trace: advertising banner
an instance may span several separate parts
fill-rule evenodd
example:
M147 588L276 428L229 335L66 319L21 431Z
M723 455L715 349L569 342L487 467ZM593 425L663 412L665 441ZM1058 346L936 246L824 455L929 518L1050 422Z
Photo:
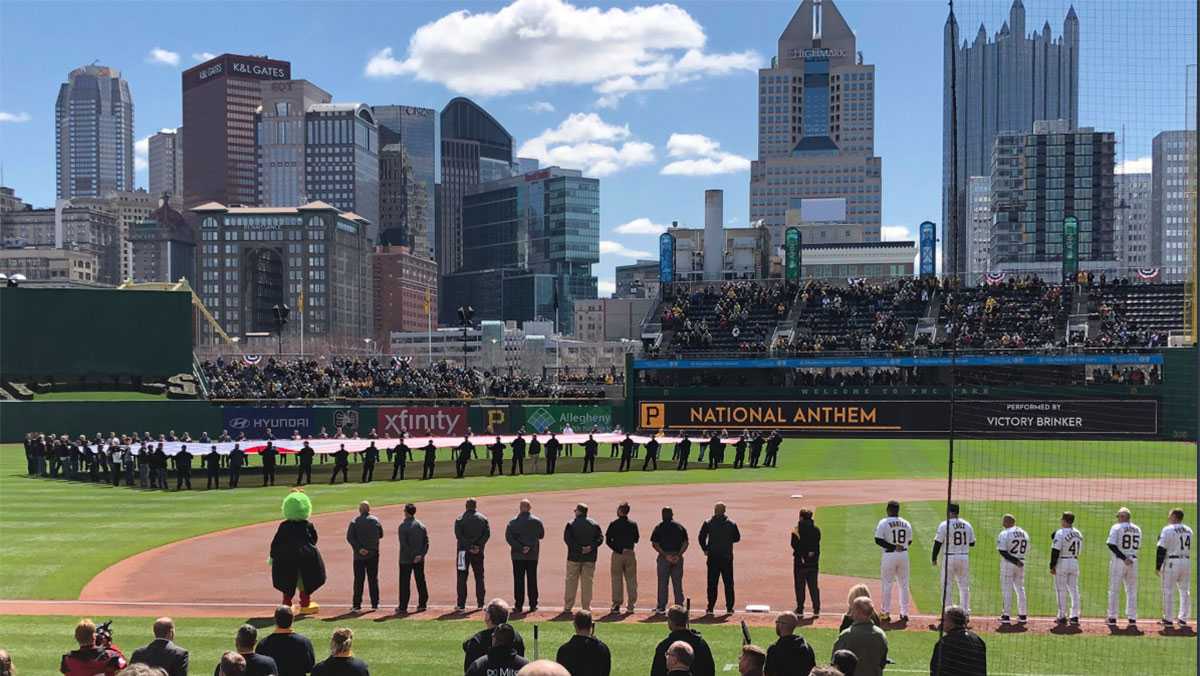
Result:
M508 434L514 429L513 418L513 412L509 406L472 406L469 411L470 421L470 426L474 434ZM513 405L512 409L517 408Z
M659 240L659 262L660 282L665 283L669 283L673 281L674 267L674 259L675 241L673 236L669 233L661 233Z
M986 432L1021 436L1034 435L1089 435L1152 436L1158 434L1159 407L1157 400L1141 399L1121 400L1036 400L1018 401L972 400L956 402L957 429L967 432Z
M924 277L931 277L935 275L936 229L935 223L928 221L920 223L919 230L919 276Z
M561 432L564 426L569 425L576 434L588 432L595 428L605 432L613 428L613 412L611 406L587 405L546 405L544 406L522 406L524 428L530 431L542 432L549 431Z
M1062 275L1064 280L1070 280L1075 276L1078 270L1078 224L1075 216L1068 216L1064 219L1063 228L1062 261L1063 267Z
M835 432L870 433L948 433L951 429L950 402L946 400L805 400L801 401L759 401L737 402L687 401L639 402L638 425L643 430L694 430L727 428L731 433L742 429L824 434ZM1153 436L1159 433L1159 405L1152 399L1108 400L961 400L956 402L955 431L962 434L983 433L1017 436L1044 435Z
M319 430L317 409L310 408L233 406L223 408L223 428L235 437L244 432L248 438L262 438L266 430L270 429L276 438L290 437L295 430L302 435L316 436Z
M786 230L785 237L785 276L788 281L799 281L801 272L801 264L802 236L799 228L794 227L790 227Z
M442 437L459 436L465 434L468 428L467 407L379 407L376 428L380 437L391 438L396 437L402 432L409 436L427 436Z

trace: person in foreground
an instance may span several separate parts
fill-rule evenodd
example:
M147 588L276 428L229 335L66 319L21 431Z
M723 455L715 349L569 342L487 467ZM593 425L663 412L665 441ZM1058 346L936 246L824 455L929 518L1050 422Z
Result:
M517 672L517 676L573 676L566 668L559 664L549 660L542 659L531 662L522 668Z
M767 649L764 673L768 676L806 676L815 665L815 655L813 649L802 636L796 635L795 631L800 621L799 615L793 612L783 612L776 618L775 629L778 640Z
M740 676L764 676L764 668L766 661L766 652L761 647L754 645L743 645L738 664L738 669Z
M311 641L305 636L292 630L295 617L293 609L287 605L281 605L276 608L274 615L275 628L273 633L259 641L255 650L258 654L274 659L279 676L303 676L311 671L315 663L315 653Z
M353 656L352 650L353 636L352 630L348 628L338 628L332 634L330 656L321 662L316 664L312 671L312 676L369 676L369 669L365 662Z
M131 661L162 669L169 676L187 676L189 663L189 652L173 642L175 635L175 628L172 618L162 617L156 620L153 625L154 640L142 648L134 650L131 656Z
M600 640L595 637L595 625L590 611L582 610L574 613L573 617L574 635L557 650L556 661L567 669L572 676L609 676L611 669L611 655L608 647Z
M497 598L488 603L484 611L485 628L473 635L463 643L464 658L463 671L468 671L476 660L486 655L488 651L494 644L493 637L497 627L508 622L511 611L510 606L503 600ZM525 647L522 637L514 631L513 646L518 655L524 656L525 652Z
M485 655L475 660L466 672L466 676L501 676L515 673L530 662L517 652L515 645L516 632L511 625L504 623L496 627L492 634L492 644Z
M693 649L689 644L683 641L674 641L663 654L666 672L667 676L695 676L691 668L695 660Z
M243 624L238 630L235 640L236 653L243 659L244 669L243 673L247 676L277 676L279 672L275 662L271 657L256 653L255 649L257 638L257 628L250 624ZM221 664L218 665L213 676L221 676Z
M946 607L943 613L943 636L936 642L930 661L930 676L986 676L986 645L979 636L967 628L967 615L963 607L952 605Z
M69 676L95 676L101 674L112 676L127 666L126 658L117 646L111 642L111 635L107 631L97 632L97 627L91 619L81 619L74 629L74 637L78 644L78 649L63 655L60 662L60 672Z
M861 597L854 600L850 614L854 623L847 629L842 631L835 643L834 650L848 650L856 655L859 660L854 676L882 676L887 660L888 644L885 632L872 622L874 608L871 599L867 597Z
M711 649L699 632L689 628L688 612L680 604L667 609L667 620L669 634L656 647L650 672L651 676L665 676L671 672L666 660L668 649L679 643L685 643L690 649L688 654L691 658L686 666L691 671L682 671L696 676L715 676L715 667Z

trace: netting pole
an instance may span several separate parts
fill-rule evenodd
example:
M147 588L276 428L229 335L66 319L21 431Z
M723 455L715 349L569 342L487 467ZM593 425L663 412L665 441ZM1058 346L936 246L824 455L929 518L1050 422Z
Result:
M956 392L957 384L956 347L952 344L950 348L950 383L947 482L947 492L944 513L948 521L950 505L953 499L953 484L956 426ZM941 569L942 588L941 603L938 615L937 627L939 642L944 634L944 625L942 618L947 600L950 577L946 574L948 562L949 540L949 526L947 532L947 541L943 543ZM939 651L939 663L944 660L944 653Z

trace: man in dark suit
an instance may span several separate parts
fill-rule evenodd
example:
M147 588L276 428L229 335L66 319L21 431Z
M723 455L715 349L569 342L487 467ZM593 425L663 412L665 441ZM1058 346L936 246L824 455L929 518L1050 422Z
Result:
M436 466L436 453L437 449L431 438L423 448L424 452L422 472L422 480L433 479Z
M153 630L155 639L146 646L135 650L131 657L130 663L142 663L152 667L157 667L164 670L168 676L187 676L189 663L189 652L173 642L175 630L172 618L163 617L154 621Z
M263 486L271 485L275 485L276 464L278 452L272 441L268 441L266 448L260 452L262 464L262 472Z

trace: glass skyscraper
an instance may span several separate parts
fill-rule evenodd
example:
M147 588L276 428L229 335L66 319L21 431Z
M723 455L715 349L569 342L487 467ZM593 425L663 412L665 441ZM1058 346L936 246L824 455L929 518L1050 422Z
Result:
M591 266L599 261L599 179L583 177L579 171L552 167L483 184L463 198L463 271L447 276L443 294L448 296L447 307L472 304L478 319L523 320L554 320L557 299L560 332L571 333L575 299L595 299L598 285Z
M323 103L310 106L305 115L306 134L305 157L305 188L309 199L322 201L344 212L350 212L369 221L368 238L373 242L378 241L379 203L379 184L378 131L371 109L366 105L354 103Z
M305 122L307 109L316 104L330 103L332 96L307 80L263 81L262 88L262 106L256 117L257 139L259 204L265 206L298 206L311 201L306 186L306 137Z
M380 136L380 237L382 243L408 245L413 253L422 257L435 258L435 149L437 138L435 109L397 105L373 106Z
M66 82L60 86L55 109L57 198L100 197L111 191L131 191L134 187L133 130L133 103L128 83L123 79L119 70L99 65L88 65L71 71Z
M1032 131L1036 120L1064 120L1071 129L1078 125L1079 61L1079 20L1072 6L1065 16L1061 38L1054 39L1048 22L1038 31L1026 35L1025 12L1022 0L1014 0L1006 22L990 41L982 24L970 45L961 37L955 16L951 12L944 27L943 186L943 273L960 275L967 270L967 232L970 220L967 187L970 177L990 175L994 139L1000 133L1022 134ZM951 141L951 83L956 82L957 112L957 136ZM958 195L954 226L951 222L951 185L953 180ZM957 160L952 167L951 151L957 144ZM953 57L955 72L950 71Z

